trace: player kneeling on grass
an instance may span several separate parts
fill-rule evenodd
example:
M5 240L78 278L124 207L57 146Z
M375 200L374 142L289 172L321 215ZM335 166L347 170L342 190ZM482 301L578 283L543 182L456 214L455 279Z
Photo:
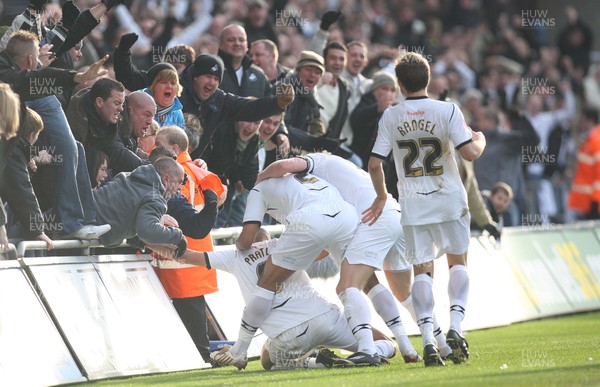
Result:
M261 352L261 363L266 370L276 370L296 368L353 367L354 363L348 360L340 358L326 348L318 349L316 357L312 357L318 347L329 347L357 351L358 344L343 314L336 305L330 303L319 294L313 286L310 279L304 270L298 270L280 285L272 301L271 312L259 327L269 337ZM256 287L259 277L270 254L277 244L278 239L270 239L267 231L261 229L254 244L245 251L236 250L235 246L218 246L214 252L198 252L189 250L176 260L180 263L216 268L233 274L239 283L245 302L248 302ZM380 357L391 358L396 354L397 348L394 342L377 330L373 330L377 352ZM228 346L210 355L219 364L219 356L229 350ZM240 361L224 365L233 365L240 369L246 368L247 361Z

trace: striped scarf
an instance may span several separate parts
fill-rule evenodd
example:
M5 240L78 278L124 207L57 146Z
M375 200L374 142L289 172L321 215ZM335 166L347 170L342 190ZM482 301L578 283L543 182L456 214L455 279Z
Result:
M162 124L165 120L166 116L172 109L174 105L175 101L174 99L172 103L168 106L163 108L164 107L157 106L157 113L159 123L162 125Z

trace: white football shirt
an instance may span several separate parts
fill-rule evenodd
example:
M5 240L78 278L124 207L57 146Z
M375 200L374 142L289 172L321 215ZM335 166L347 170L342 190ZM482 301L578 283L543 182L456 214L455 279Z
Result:
M270 338L274 338L283 332L302 323L329 311L332 307L313 287L310 279L304 270L299 270L290 276L279 288L274 297L270 314L261 325L260 329ZM274 239L266 241L254 243L251 248L245 251L239 251L233 246L215 246L215 251L206 253L213 268L231 273L235 276L239 284L245 303L247 304L257 285L258 278L266 260L278 241Z
M243 222L262 222L265 213L267 213L282 224L288 225L287 217L291 213L299 210L308 211L313 210L317 213L325 213L341 211L343 207L343 200L336 188L324 180L313 175L300 173L285 176L280 178L273 178L265 180L256 185L249 193Z
M448 102L433 100L427 97L409 98L384 112L379 122L378 133L372 152L373 156L384 159L392 152L398 176L398 186L399 200L402 210L402 225L419 225L432 224L456 220L468 212L467 198L454 157L454 148L458 149L472 140L472 135L466 124L462 113L456 105Z
M345 201L353 205L357 210L359 217L362 217L362 212L371 206L376 197L376 192L373 187L370 177L368 173L351 162L347 160L337 156L319 153L311 153L302 157L308 162L308 173L324 179L337 188L340 194ZM392 208L400 211L400 206L391 196L386 204L386 208Z

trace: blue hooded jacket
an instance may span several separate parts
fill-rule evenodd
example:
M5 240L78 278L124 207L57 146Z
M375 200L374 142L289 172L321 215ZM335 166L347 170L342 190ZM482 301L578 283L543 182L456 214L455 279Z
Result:
M174 125L183 128L184 126L184 118L182 110L183 106L176 96L174 100L174 105L170 112L166 115L162 123L159 119L158 112L155 116L154 119L158 122L160 127L170 125ZM144 88L143 91L152 96L153 96L152 91L148 88Z

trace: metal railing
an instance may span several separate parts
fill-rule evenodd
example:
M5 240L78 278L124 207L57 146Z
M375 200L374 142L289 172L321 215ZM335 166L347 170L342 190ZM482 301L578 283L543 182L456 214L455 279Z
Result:
M53 240L54 249L82 249L82 255L89 255L89 249L92 247L104 247L98 240ZM16 253L18 257L24 257L26 251L34 251L47 250L47 244L43 241L28 241L24 240L18 244Z
M53 240L54 249L81 249L81 255L90 255L90 248L105 247L97 240ZM8 255L7 259L15 259L18 257L24 257L27 251L38 251L47 250L47 246L45 242L41 241L31 241L23 240L17 244L16 250L13 244L8 245L13 247L3 253ZM227 228L212 229L211 236L215 239L237 238L241 232L242 227L231 227ZM280 235L285 229L285 225L270 225L262 226L274 237ZM129 246L123 242L119 247L124 247Z

